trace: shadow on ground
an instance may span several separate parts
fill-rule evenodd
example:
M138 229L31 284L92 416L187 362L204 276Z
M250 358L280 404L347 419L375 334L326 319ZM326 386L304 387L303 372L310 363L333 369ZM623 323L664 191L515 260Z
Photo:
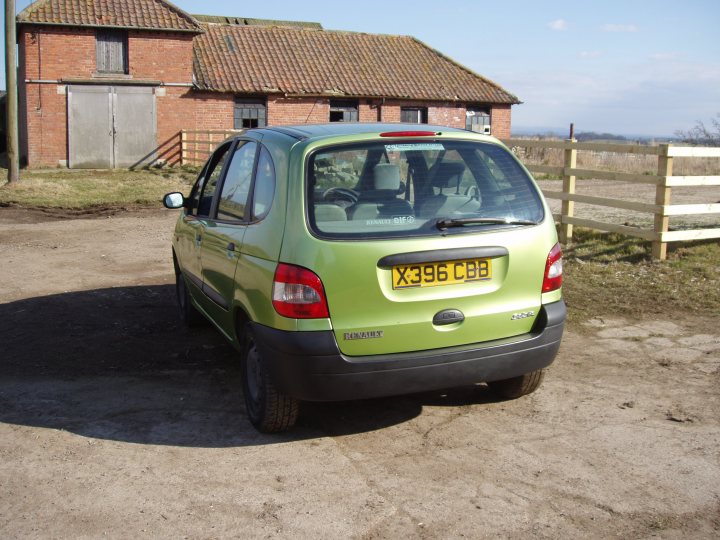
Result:
M492 401L485 387L471 387L450 391L354 402L304 404L298 427L288 434L269 436L257 434L245 418L237 353L210 327L188 331L177 321L172 285L114 288L70 293L27 299L0 305L0 318L4 325L0 366L0 421L10 424L65 430L83 436L134 443L206 447L258 445L370 431L405 422L421 414L423 405L450 406Z

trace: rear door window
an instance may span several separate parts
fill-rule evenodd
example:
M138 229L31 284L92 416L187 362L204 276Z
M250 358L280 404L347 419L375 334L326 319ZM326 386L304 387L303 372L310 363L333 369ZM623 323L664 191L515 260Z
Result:
M269 152L265 147L261 147L260 153L258 159L253 195L253 220L261 220L269 213L272 203L275 191L275 185L276 181L274 165Z
M214 194L230 149L232 143L226 143L215 151L213 155L208 161L201 176L198 180L196 186L191 195L192 205L197 216L204 217L210 216Z
M257 146L256 142L240 141L234 152L226 174L219 200L217 218L221 220L244 220L246 216L246 208L251 186Z
M438 221L486 218L485 226L509 226L501 221L541 222L544 217L544 210L537 188L524 170L504 147L492 144L467 141L442 141L395 143L375 142L321 149L310 156L308 171L308 214L311 227L321 236L346 238L369 237L391 237L439 234ZM453 227L453 235L476 229Z

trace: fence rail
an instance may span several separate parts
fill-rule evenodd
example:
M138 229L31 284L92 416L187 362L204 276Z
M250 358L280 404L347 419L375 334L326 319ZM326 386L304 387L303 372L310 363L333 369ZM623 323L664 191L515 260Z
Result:
M720 228L712 228L669 231L669 221L671 216L720 214L720 203L687 204L671 205L672 187L699 187L720 186L720 176L673 176L673 158L720 158L720 148L674 146L665 144L654 146L611 144L580 143L573 139L561 141L506 139L504 143L512 148L532 148L559 149L563 151L564 166L526 164L527 169L534 173L555 175L562 178L563 186L562 191L543 191L547 198L561 200L561 213L555 216L560 226L561 243L567 244L572 241L573 227L578 226L609 232L615 232L651 241L653 258L664 259L667 255L667 243L672 242L720 238ZM657 173L649 175L577 168L577 151L604 152L657 156ZM637 202L605 197L586 195L576 193L576 178L582 178L655 185L655 198L653 202ZM575 216L575 202L585 204L622 209L653 214L654 218L652 229L613 224Z
M573 139L560 141L517 139L505 139L504 143L512 148L560 149L563 154L563 166L555 166L526 163L526 167L533 173L548 174L562 178L562 191L544 190L545 197L561 201L561 212L554 217L559 224L561 241L566 244L572 241L573 227L578 226L637 237L652 242L652 253L654 258L665 259L667 255L667 244L671 242L720 238L720 228L711 228L671 231L669 227L670 218L676 216L720 214L720 202L711 202L700 204L671 204L672 187L701 187L720 186L720 176L690 175L673 176L673 158L720 158L720 148L674 146L665 144L654 146L601 143L581 143ZM578 152L592 152L626 154L655 157L657 162L655 174L639 174L631 172L599 170L578 167ZM604 180L655 186L655 201L639 202L576 193L577 178ZM203 163L219 143L242 130L182 130L181 135L181 164L199 165ZM575 215L575 203L653 214L653 229L608 223Z
M220 142L233 135L242 132L242 130L181 130L181 165L200 165L204 163Z

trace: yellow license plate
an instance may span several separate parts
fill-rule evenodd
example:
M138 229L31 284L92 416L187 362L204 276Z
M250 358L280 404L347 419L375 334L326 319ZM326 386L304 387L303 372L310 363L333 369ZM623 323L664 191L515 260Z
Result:
M469 259L468 260L448 261L407 265L399 265L392 268L393 289L399 289L447 285L489 280L492 272L490 259Z

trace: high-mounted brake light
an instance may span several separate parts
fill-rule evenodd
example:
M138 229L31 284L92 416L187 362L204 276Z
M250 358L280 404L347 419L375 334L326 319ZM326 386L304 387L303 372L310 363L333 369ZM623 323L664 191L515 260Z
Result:
M554 291L561 288L562 284L563 269L562 266L562 253L560 244L558 242L551 250L547 258L542 289L543 293Z
M282 316L299 319L324 318L330 317L323 285L319 277L311 271L301 267L280 263L276 270L273 283L272 302L275 309Z
M395 132L385 132L380 134L381 137L415 137L436 136L442 134L438 132L428 131L397 131Z

